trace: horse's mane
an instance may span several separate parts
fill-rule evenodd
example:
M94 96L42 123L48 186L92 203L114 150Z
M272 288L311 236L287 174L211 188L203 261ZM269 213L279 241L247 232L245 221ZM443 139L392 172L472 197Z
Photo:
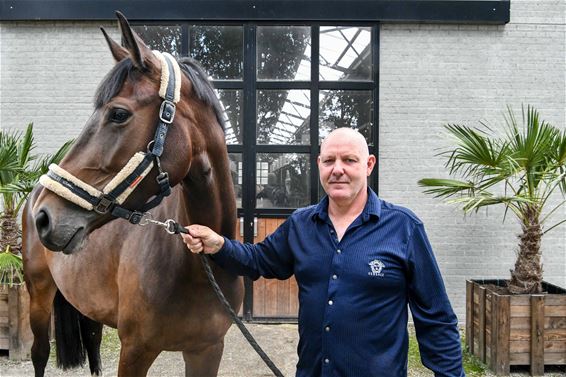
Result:
M192 58L185 57L177 60L181 70L191 82L193 87L194 92L197 98L213 108L219 125L224 129L223 111L220 102L217 97L204 69ZM94 98L95 107L99 108L110 101L113 97L117 95L124 83L127 77L131 75L139 74L132 63L131 58L120 60L106 76L98 88Z

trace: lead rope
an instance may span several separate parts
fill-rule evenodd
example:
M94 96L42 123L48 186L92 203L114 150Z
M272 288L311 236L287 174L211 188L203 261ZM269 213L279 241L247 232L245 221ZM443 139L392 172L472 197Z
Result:
M281 371L277 368L273 362L257 342L253 336L245 326L233 309L225 297L218 284L214 276L207 257L206 255L201 253L199 255L209 281L211 284L215 293L234 323L235 323L246 339L273 373L276 377L284 377ZM162 226L170 234L181 234L179 233L189 234L188 230L175 221L171 219L161 222L150 218L148 213L146 213L146 217L139 224L143 226L149 224L149 223Z

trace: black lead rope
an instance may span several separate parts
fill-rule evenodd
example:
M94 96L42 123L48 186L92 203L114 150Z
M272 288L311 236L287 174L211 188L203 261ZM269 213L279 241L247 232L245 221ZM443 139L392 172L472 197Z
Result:
M201 253L199 255L208 278L218 298L221 302L233 321L238 327L246 339L266 364L277 377L285 377L269 357L263 350L243 323L234 311L222 292L215 279L209 263L207 255ZM183 227L179 224L169 219L166 223L168 232L176 234L182 233L186 234L190 233Z

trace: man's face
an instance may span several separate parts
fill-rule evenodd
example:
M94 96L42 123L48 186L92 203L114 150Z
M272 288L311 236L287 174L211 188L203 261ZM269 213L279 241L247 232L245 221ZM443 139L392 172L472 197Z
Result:
M330 199L338 203L347 203L351 202L362 192L367 191L367 177L371 172L375 163L375 157L368 155L367 146L364 139L358 134L354 134L352 130L346 130L342 131L338 130L328 136L321 146L321 152L318 160L318 164L321 184Z

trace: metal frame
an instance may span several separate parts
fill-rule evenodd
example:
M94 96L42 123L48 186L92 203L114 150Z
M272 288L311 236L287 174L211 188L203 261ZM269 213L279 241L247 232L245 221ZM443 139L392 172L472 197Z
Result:
M373 103L371 111L371 119L373 126L370 153L377 155L379 143L378 111L379 99L379 23L358 23L286 22L247 22L243 23L193 22L189 20L177 23L182 29L183 34L181 52L188 54L189 36L189 28L191 24L206 25L241 25L243 29L243 76L241 80L213 80L214 86L220 90L228 89L242 90L243 96L243 135L243 144L231 144L227 146L229 153L242 153L242 208L238 209L238 216L243 218L243 234L245 242L253 242L254 217L267 218L284 218L289 216L295 208L256 208L256 161L258 153L296 153L309 154L310 204L318 203L319 187L318 171L316 163L319 152L319 93L323 90L362 90L371 92ZM256 50L257 46L256 33L258 26L285 25L309 26L311 34L311 81L288 81L280 80L258 81L257 76ZM310 91L310 124L309 136L311 141L309 145L269 145L257 144L256 131L257 103L256 99L258 91L264 89L301 89ZM320 26L333 26L331 25L371 27L370 43L372 54L370 58L372 66L372 76L370 81L319 81L319 70ZM270 322L272 319L253 317L253 282L249 279L245 279L245 292L243 317L247 320ZM379 175L376 168L369 180L370 186L377 192ZM168 22L136 22L133 24L159 25L172 24Z
M336 0L332 1L318 0L281 0L277 1L245 0L217 0L213 1L201 0L0 0L0 21L33 20L114 20L114 10L120 10L132 21L166 20L173 21L199 20L234 21L275 21L279 20L325 22L347 20L377 22L488 23L495 24L509 23L510 15L510 0Z

